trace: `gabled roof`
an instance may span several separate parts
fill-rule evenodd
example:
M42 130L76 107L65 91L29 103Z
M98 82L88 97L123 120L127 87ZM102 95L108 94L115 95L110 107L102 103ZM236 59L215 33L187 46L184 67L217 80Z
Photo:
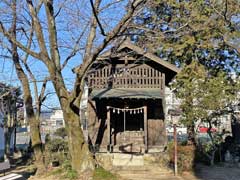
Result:
M152 53L150 53L139 47L130 42L130 40L126 40L118 47L117 51L120 51L124 49L125 48L127 48L135 52L140 55L142 55L147 58L159 64L172 71L176 73L179 73L180 71L180 69L174 65L160 58ZM98 59L104 59L109 58L110 55L111 57L111 50L109 50L100 55L102 56L100 56Z

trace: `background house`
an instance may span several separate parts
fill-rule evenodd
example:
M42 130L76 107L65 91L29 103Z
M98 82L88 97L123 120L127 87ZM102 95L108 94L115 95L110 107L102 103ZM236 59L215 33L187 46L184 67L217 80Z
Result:
M5 85L7 84L0 83L0 156L2 156L4 151L7 155L9 155L13 152L15 145L16 140L15 142L16 129L20 121L17 116L19 108L21 108L23 104L22 102L23 102L21 98L20 97L20 89L17 87L13 87Z
M63 113L61 109L56 109L52 110L46 111L41 112L41 118L40 116L41 125L40 129L43 142L45 139L45 135L48 134L53 134L58 128L65 127L65 121L64 123Z
M180 106L181 102L180 99L176 98L176 96L172 90L168 87L166 87L165 89L165 93L166 109L166 124L167 126L171 126L172 125L173 117L177 122L181 123L179 122L180 120L180 115L175 115L177 116L172 116L170 112L173 111L177 111L181 114Z

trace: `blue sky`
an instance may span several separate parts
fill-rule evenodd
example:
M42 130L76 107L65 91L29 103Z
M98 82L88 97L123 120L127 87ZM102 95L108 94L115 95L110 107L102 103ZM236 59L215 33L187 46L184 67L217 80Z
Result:
M74 46L74 42L80 34L84 33L81 42L80 40L79 48L83 48L69 61L68 65L64 68L63 73L65 83L68 89L71 90L74 82L75 76L72 72L73 68L81 64L87 35L89 29L86 25L91 17L91 9L90 5L89 0L84 0L78 1L78 5L74 1L68 0L59 0L55 5L56 8L55 13L61 6L61 13L56 18L58 33L58 42L61 47L59 49L62 63L69 54L71 50L69 49ZM124 1L120 1L101 13L99 18L106 32L113 28L119 19L124 13L124 5L126 5L127 0L122 0ZM7 59L1 58L0 63L0 82L1 82L15 86L22 86L18 80L15 70L11 61ZM45 78L48 74L47 70L44 64L35 59L30 57L28 60L29 64L37 79L41 81ZM59 106L58 102L57 97L52 95L46 102L49 106L54 107ZM40 11L40 17L42 20L42 25L45 26L46 18L44 9L42 8ZM114 0L103 0L100 9L105 8L108 3L115 2ZM95 42L95 46L102 41L103 37L99 33L99 28L98 30L97 37ZM54 89L50 81L47 87L47 92L54 92ZM20 33L18 37L19 37L23 43L27 41ZM8 18L6 14L0 14L0 19L6 19ZM27 17L27 15L21 8L18 12ZM35 40L35 45L33 50L38 50L37 43ZM45 27L45 39L48 39L47 33L47 29ZM20 51L19 49L20 55L24 56L26 54ZM39 87L40 92L41 83L42 82L38 83ZM19 15L19 20L23 17ZM0 10L2 5L0 2ZM6 24L7 28L10 24ZM82 30L86 30L85 34ZM31 88L33 88L31 82Z
M72 69L77 66L81 64L82 60L82 56L84 51L84 47L86 42L86 36L88 32L89 28L87 26L85 34L83 31L91 16L91 9L90 5L89 0L79 0L77 5L73 0L58 0L56 4L56 8L55 13L61 6L61 13L56 18L58 33L58 41L61 48L59 49L62 62L67 57L70 52L70 48L74 47L74 43L79 35L83 33L83 37L79 45L83 49L78 52L75 57L71 59L68 64L63 71L63 74L67 88L71 90L76 75L72 73ZM124 6L126 5L127 0L102 0L102 4L100 8L101 9L105 8L108 3L114 2L118 2L100 14L100 20L106 32L111 29L112 29L119 19L124 14L125 10ZM12 62L6 59L0 58L0 82L3 82L7 84L11 84L15 86L20 86L20 83L17 78L16 73L13 67ZM43 80L48 74L45 65L37 60L29 57L29 63L38 80ZM49 106L54 107L59 106L58 102L57 97L52 95L46 102ZM40 14L41 19L43 24L46 22L44 9L41 9ZM96 45L102 41L103 37L99 32L98 28L97 39L95 42ZM48 84L47 92L54 92L54 89L51 83ZM0 14L0 18L5 20L8 19L7 14ZM27 16L27 14L21 9L19 9L19 12ZM48 39L47 32L45 28L45 38ZM35 45L34 50L38 49L36 40L35 42L36 46ZM4 9L3 8L0 1L0 10ZM21 36L23 42L27 41ZM25 55L20 50L19 53ZM19 15L19 19L23 18ZM39 82L39 89L41 85Z

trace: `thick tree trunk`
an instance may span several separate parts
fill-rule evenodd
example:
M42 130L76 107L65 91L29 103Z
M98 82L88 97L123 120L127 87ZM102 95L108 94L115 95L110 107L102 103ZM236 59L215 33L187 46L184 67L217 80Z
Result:
M85 142L83 132L81 128L80 119L79 115L75 114L70 108L69 106L63 108L63 112L67 130L68 134L68 141L69 149L71 157L71 162L72 168L76 170L80 173L87 171L93 171L95 167L92 154L91 154L89 150L88 144L89 143Z
M88 142L85 142L83 132L81 127L79 111L80 104L79 99L80 99L82 90L79 89L79 90L76 94L72 95L68 92L65 86L62 75L60 72L55 70L55 67L50 66L49 69L49 73L50 71L52 81L60 103L62 109L65 122L68 135L68 144L71 158L71 162L72 168L78 172L79 174L86 171L93 171L95 167L93 157L89 151Z

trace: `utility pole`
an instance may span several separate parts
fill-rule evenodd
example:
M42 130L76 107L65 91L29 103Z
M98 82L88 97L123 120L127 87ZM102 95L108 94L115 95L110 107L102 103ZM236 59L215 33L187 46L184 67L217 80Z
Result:
M178 173L177 160L177 134L176 123L174 123L173 127L174 125L174 173L176 177Z
M177 176L178 174L178 167L177 163L178 159L177 148L177 124L178 122L176 116L178 116L181 114L176 110L173 109L169 110L169 112L173 126L174 131L173 135L174 141L174 175Z

